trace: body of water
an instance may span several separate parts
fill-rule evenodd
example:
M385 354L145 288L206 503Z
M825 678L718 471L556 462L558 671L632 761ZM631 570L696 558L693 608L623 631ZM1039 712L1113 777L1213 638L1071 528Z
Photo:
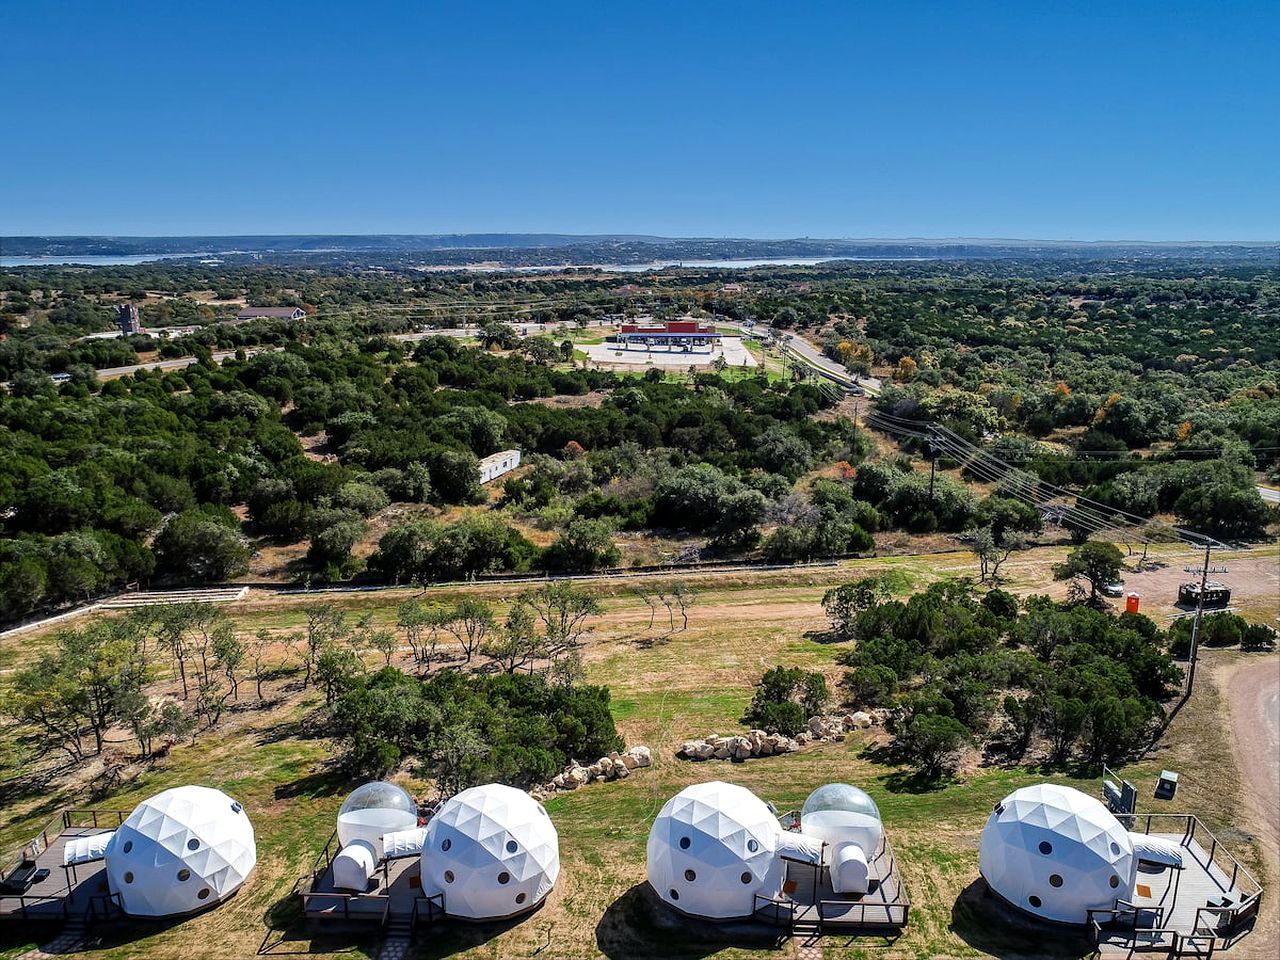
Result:
M169 254L119 255L73 255L42 257L0 257L0 266L8 267L81 265L90 266L113 265L132 265L171 259L195 257L211 257L209 253L174 253Z

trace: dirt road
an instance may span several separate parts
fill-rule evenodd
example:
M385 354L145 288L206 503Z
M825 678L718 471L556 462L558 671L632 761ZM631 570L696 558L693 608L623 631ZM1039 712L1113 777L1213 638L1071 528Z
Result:
M1219 682L1230 703L1233 745L1245 793L1244 804L1259 839L1267 876L1260 878L1265 888L1280 883L1280 659L1270 657L1258 662L1243 662L1228 669ZM1247 945L1263 949L1257 956L1280 956L1280 935L1274 903L1268 908L1269 889L1263 899L1263 914L1255 934L1262 942Z

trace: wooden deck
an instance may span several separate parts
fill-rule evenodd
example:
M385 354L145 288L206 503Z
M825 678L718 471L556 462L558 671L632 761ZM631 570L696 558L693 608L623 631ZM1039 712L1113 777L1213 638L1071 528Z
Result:
M900 929L907 924L910 902L896 867L896 858L886 836L869 864L869 891L861 895L836 892L831 885L828 868L788 862L783 896L778 899L757 898L756 917L778 925L818 932L834 928L842 931Z
M43 841L34 841L23 849L29 854L34 853L37 867L49 869L49 877L31 886L24 895L0 895L0 920L17 919L54 920L85 916L91 908L95 898L100 899L108 894L104 861L85 863L64 871L63 864L64 846L71 839L108 832L115 827L110 827L70 826Z
M1247 935L1262 889L1257 882L1197 820L1169 815L1147 820L1145 833L1176 844L1183 850L1183 869L1139 864L1136 893L1130 901L1117 901L1114 911L1093 911L1091 915L1099 956L1130 957L1139 953L1158 952L1170 956L1207 956L1230 947ZM1172 832L1169 827L1181 827L1180 832Z
M316 877L308 890L303 892L304 914L309 919L384 923L395 917L409 917L413 912L417 901L422 896L420 880L420 859L417 855L380 862L368 890L360 892L334 887L331 864Z

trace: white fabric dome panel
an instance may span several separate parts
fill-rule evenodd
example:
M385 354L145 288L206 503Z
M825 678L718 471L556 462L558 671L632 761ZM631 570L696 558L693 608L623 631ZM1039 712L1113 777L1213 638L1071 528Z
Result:
M1136 862L1128 832L1099 800L1071 788L1050 784L1021 788L1004 799L988 818L980 843L980 872L992 890L1017 908L1050 921L1085 924L1088 909L1112 907L1117 898L1131 899L1134 889Z
M501 919L525 912L541 903L554 886L559 873L558 835L543 806L523 791L498 783L466 789L446 802L428 824L421 862L422 891L426 895L443 894L446 915L475 920Z
M200 786L184 786L165 791L139 804L113 835L106 851L106 870L111 891L119 894L123 910L130 915L158 917L188 913L217 903L236 892L257 863L254 830L241 805L219 790Z
M755 895L777 896L782 882L782 861L775 856L782 830L775 816L761 800L744 787L716 781L688 786L665 804L654 821L647 844L647 870L649 883L664 901L684 913L718 920L750 916L754 911Z

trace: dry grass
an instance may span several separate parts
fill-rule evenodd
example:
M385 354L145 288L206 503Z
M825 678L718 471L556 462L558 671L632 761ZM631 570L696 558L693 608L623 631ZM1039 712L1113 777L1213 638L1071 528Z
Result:
M664 801L688 783L720 778L744 784L784 809L798 806L813 787L838 779L866 787L880 806L914 904L910 925L900 940L826 941L836 957L1082 957L1086 947L1060 932L1009 925L977 883L977 838L992 804L1017 786L1050 778L1096 792L1097 780L1030 768L976 767L959 782L922 790L899 769L876 762L865 749L883 734L868 733L796 754L738 764L674 760L674 748L686 737L734 730L762 670L779 662L825 670L835 679L836 648L805 637L825 625L818 600L828 585L879 570L895 570L916 589L941 576L973 571L967 553L856 561L835 569L688 578L699 591L687 631L668 633L662 608L650 630L648 610L632 592L636 583L601 580L586 585L606 603L585 662L589 680L610 685L618 727L629 743L645 742L655 751L656 765L624 781L596 785L553 798L547 805L560 833L563 865L560 881L544 908L515 926L453 928L419 937L418 956L530 957L550 937L546 957L756 957L776 955L776 947L739 929L679 924L644 893L644 846L651 820ZM316 695L291 689L286 679L270 692L279 701L265 709L244 710L226 730L182 748L100 805L125 807L165 786L192 781L220 786L246 803L259 833L259 868L240 895L217 909L164 928L140 925L112 926L90 957L242 957L254 954L270 930L286 939L276 952L306 952L316 956L363 956L377 945L374 936L314 939L287 923L286 895L329 834L340 801L353 784L330 772L328 743L312 737ZM1181 771L1183 782L1174 809L1195 812L1252 867L1280 880L1253 840L1212 669L1153 754L1121 772L1137 784L1146 810L1155 776L1163 766ZM17 750L9 749L2 838L17 840L62 806L84 802L85 775L63 775L41 789L14 779L27 763ZM288 631L299 626L304 599L255 592L229 611L245 630ZM1042 592L1047 568L1062 552L1048 549L1024 555L1008 566L1012 586L1022 592ZM412 590L329 597L353 613L372 612L379 623L393 623L396 607ZM520 589L514 585L488 584L431 592L438 600L473 592L501 605ZM1245 655L1210 650L1208 666L1232 663ZM1238 956L1254 956L1259 937L1246 939ZM1269 905L1263 929L1274 929L1275 910ZM39 636L22 647L40 648Z

